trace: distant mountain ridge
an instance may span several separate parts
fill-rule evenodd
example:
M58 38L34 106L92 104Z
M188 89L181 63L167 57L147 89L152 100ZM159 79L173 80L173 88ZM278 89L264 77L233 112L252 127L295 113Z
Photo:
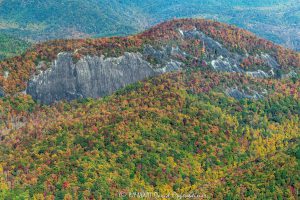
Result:
M203 17L237 25L238 26L249 30L263 37L296 50L300 50L300 19L300 6L297 0L291 0L285 1L281 0L247 1L240 0L236 1L197 0L183 1L165 0L151 1L147 0L143 1L131 0L120 1L114 0L91 0L87 1L77 0L69 1L57 0L49 1L33 0L29 1L13 0L3 0L0 4L0 32L7 33L24 38L38 40L43 40L59 38L74 38L96 36L98 37L105 36L127 35L142 31L154 24L176 17Z

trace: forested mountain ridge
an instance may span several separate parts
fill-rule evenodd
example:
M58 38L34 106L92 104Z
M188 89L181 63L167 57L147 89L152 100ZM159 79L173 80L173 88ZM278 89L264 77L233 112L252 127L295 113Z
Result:
M7 33L19 37L40 41L58 38L72 38L96 36L129 35L144 30L154 24L175 18L190 17L203 17L208 19L212 19L236 25L251 31L261 36L279 44L298 50L300 42L299 29L300 25L299 4L298 0L286 0L245 1L241 0L236 1L196 0L183 1L165 0L164 1L158 0L154 1L146 0L142 1L134 0L119 1L113 0L91 0L87 1L79 0L68 1L62 0L33 0L29 1L15 0L2 0L0 3L0 32Z
M125 52L138 53L142 54L141 60L146 62L154 68L162 68L179 63L185 68L190 66L207 65L216 71L241 72L251 74L254 76L275 77L280 78L286 76L299 75L300 54L284 48L266 40L257 37L251 33L236 27L217 22L200 19L180 19L163 23L135 36L93 39L65 40L56 40L43 43L37 45L20 56L0 62L0 87L6 94L12 94L26 90L29 80L36 79L39 75L43 76L45 70L49 68L54 69L52 64L60 53L65 52L71 53L73 59L66 61L70 64L63 63L62 68L66 65L71 65L71 63L81 63L86 60L86 56L99 57L103 56L107 58L118 57L122 56ZM32 77L35 73L36 77Z
M0 199L132 199L129 195L135 192L154 192L161 195L198 195L205 199L299 199L300 181L300 144L299 140L300 84L299 78L300 58L299 53L283 48L241 29L221 23L202 19L179 19L162 23L136 36L78 40L56 40L36 45L22 55L0 62L0 85L2 93L0 99ZM95 78L103 77L105 83L118 81L119 77L134 80L132 74L126 75L126 71L146 69L156 73L137 76L142 79L114 92L98 96L103 98L86 98L83 92L87 90L94 91ZM55 90L55 79L50 78L57 78L67 92L62 95ZM99 69L97 76L90 76L90 69ZM80 81L82 77L92 84L82 85ZM66 73L65 80L58 76L59 72ZM89 94L100 94L105 90L101 89ZM104 86L115 89L115 84ZM43 101L53 97L54 102ZM75 88L68 84L63 82L74 83ZM43 105L36 101L52 104ZM43 90L39 90L38 86L43 86ZM97 79L96 83L103 83Z

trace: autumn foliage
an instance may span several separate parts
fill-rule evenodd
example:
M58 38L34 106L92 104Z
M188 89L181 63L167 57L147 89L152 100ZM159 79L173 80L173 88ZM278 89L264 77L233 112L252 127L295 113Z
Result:
M259 52L265 52L276 57L283 70L288 71L295 68L299 70L300 64L300 54L293 51L274 44L266 40L257 37L251 33L233 26L213 21L200 19L179 19L160 24L142 33L135 36L92 39L62 40L55 40L39 44L35 46L22 55L0 62L0 86L9 94L13 94L24 90L31 75L35 74L38 64L42 61L46 61L48 64L55 59L58 53L63 52L74 52L74 63L84 55L113 56L120 56L126 51L133 52L140 51L144 44L161 45L174 40L179 40L182 45L190 45L188 49L192 49L190 47L195 45L195 41L186 41L190 44L185 44L180 38L179 29L186 30L191 30L196 28L218 41L233 51L247 51L250 55L254 55ZM259 64L259 61L251 58L244 61L242 65L244 68ZM193 51L193 55L197 56L201 55L201 49ZM5 71L9 72L9 78L4 78Z
M299 54L275 45L237 28L213 21L180 19L160 24L149 30L136 36L78 40L57 40L37 45L25 54L0 62L0 85L9 95L0 98L0 199L123 199L118 194L133 192L156 192L165 195L169 193L186 194L190 193L199 194L208 199L298 199L300 187L300 147L299 143L300 123L300 85L299 76L281 79L269 78L254 78L245 74L235 73L222 73L211 70L206 62L201 59L205 51L200 40L192 40L181 41L178 29L190 30L196 27L235 51L246 51L251 55L242 63L244 69L262 67L263 63L255 58L256 51L264 51L274 55L284 68L291 70L299 68ZM62 51L74 51L74 63L84 55L120 56L126 51L140 51L144 44L161 45L171 41L178 41L181 48L200 59L180 57L187 66L184 70L166 74L127 86L110 96L99 99L80 99L70 102L59 102L49 106L37 104L30 96L18 92L25 90L28 79L36 72L36 66L43 60L42 70L46 70L49 63ZM262 94L260 98L247 98L235 99L228 94L228 89L235 89L251 95L257 93ZM8 78L3 75L5 71L9 72Z
M0 110L5 112L0 124L2 132L1 145L1 195L8 198L16 196L42 198L104 199L117 198L120 191L128 192L135 191L153 191L165 194L169 192L185 193L190 191L203 194L210 198L222 199L227 198L287 198L296 199L296 191L300 189L299 164L299 108L300 92L299 81L267 79L256 79L237 74L223 74L206 71L191 71L168 74L131 85L111 96L98 100L86 99L70 102L63 102L50 106L41 106L36 104L27 96L12 97L1 99ZM237 87L242 90L244 85L258 91L268 90L265 99L257 100L246 99L238 101L225 95L224 90L229 87Z

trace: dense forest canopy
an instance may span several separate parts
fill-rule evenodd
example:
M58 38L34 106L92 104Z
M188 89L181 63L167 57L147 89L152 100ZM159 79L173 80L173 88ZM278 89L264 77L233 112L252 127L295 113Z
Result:
M4 59L5 58L13 57L21 54L24 53L27 48L31 45L27 42L14 37L9 36L5 34L0 34L0 60Z
M163 23L135 36L96 39L56 40L36 45L22 55L0 62L0 85L6 94L0 97L0 199L131 199L128 195L123 198L119 195L134 192L155 192L163 195L172 194L194 194L210 199L298 199L300 187L300 143L299 139L300 125L300 82L299 78L300 58L299 53L283 48L236 27L213 21L194 19L180 19ZM61 51L73 52L75 63L86 55L118 57L126 52L141 52L146 44L157 48L167 45L177 45L191 56L178 58L185 64L183 70L165 74L132 84L116 92L112 95L97 99L78 99L70 102L62 101L49 106L40 104L23 92L30 77L36 73L39 62L52 62ZM234 53L248 54L247 59L240 65L246 70L263 70L265 65L255 56L259 53L267 53L275 58L280 65L278 71L282 75L264 78L250 76L246 73L228 72L219 72L213 69L211 63L206 63L205 59L210 56L202 42L196 39L182 39L179 32L195 30L197 28ZM238 99L231 92L243 91L247 96ZM292 71L297 74L292 76L282 76ZM42 70L46 70L50 66L45 65ZM148 60L155 64L157 60ZM259 98L252 97L259 93Z

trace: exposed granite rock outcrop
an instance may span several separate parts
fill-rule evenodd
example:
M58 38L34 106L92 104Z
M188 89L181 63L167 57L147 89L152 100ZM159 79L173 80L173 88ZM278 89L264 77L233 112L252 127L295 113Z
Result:
M174 47L175 46L164 46L160 48L162 49L156 49L150 45L145 45L143 51L143 56L147 59L151 58L153 59L159 64L165 65L171 62L173 62L172 59L176 59L177 56L185 57L189 55L188 54L180 49L178 46Z
M241 57L237 54L234 54L232 53L221 44L215 40L205 34L199 30L195 29L191 30L185 31L182 32L185 39L193 39L191 38L199 39L203 42L204 42L207 52L208 50L210 53L214 53L211 55L214 56L233 57L239 58Z
M183 38L188 39L194 38L197 39L201 40L204 44L207 52L207 60L210 61L214 69L218 71L229 72L243 72L243 70L239 68L239 66L244 56L239 54L230 52L230 51L221 44L215 40L195 28L196 29L185 31L180 30L180 32Z
M257 91L252 91L253 94L246 93L245 91L237 89L238 88L230 88L226 90L226 94L229 96L234 98L238 100L245 99L261 99L264 97L261 93L260 95Z
M72 53L60 53L57 59L49 69L33 77L29 82L26 92L31 95L34 99L46 104L50 104L56 101L63 100L70 100L80 98L85 98L89 97L96 98L110 94L119 89L127 85L149 77L157 75L165 72L177 70L180 68L180 63L173 61L160 68L153 67L149 62L145 61L140 53L126 53L122 56L117 58L110 58L85 56L76 63L73 63Z
M272 69L276 69L280 68L280 64L276 61L277 60L268 54L266 53L261 53L261 55L259 55L255 56L259 59L263 60L264 63Z
M212 66L215 70L223 72L243 72L243 70L239 68L237 64L231 61L233 60L227 57L225 59L223 56L219 56L216 60L212 60L211 63Z
M196 28L185 31L179 29L179 32L184 39L198 39L204 43L207 53L206 52L207 57L206 60L211 63L212 67L217 71L226 72L231 72L248 73L249 75L253 75L253 77L257 77L266 78L270 76L274 76L276 74L271 74L275 70L280 69L280 65L275 58L267 53L262 52L256 55L255 58L263 61L264 65L268 67L271 73L270 74L261 70L254 72L247 72L242 69L240 65L243 59L249 57L248 53L246 52L235 53L230 51L224 46L217 41L210 37L205 34Z
M56 101L90 97L96 98L108 95L121 88L127 85L149 77L172 71L176 71L186 67L184 64L188 60L198 60L195 56L182 50L181 47L173 44L158 47L154 47L146 43L141 53L127 53L117 58L109 58L93 56L86 56L80 59L77 63L73 63L73 53L59 53L56 59L48 69L49 64L41 61L37 67L38 74L32 77L28 83L26 92L31 95L34 99L46 104L50 104ZM205 53L201 59L213 69L220 72L235 72L247 74L255 78L266 78L275 77L277 72L280 68L280 66L275 58L268 54L263 52L257 53L254 57L262 61L263 68L256 71L247 71L241 67L241 63L249 56L247 52L232 52L217 41L195 28L191 30L178 30L181 35L181 39L199 39L205 46ZM263 98L259 93L242 91L238 89L230 89L225 92L236 99L249 98ZM292 72L287 77L295 76ZM0 97L1 95L1 87L0 89Z
M259 71L250 72L246 72L246 74L251 76L255 78L268 78L269 76L267 73L261 70L257 70Z

